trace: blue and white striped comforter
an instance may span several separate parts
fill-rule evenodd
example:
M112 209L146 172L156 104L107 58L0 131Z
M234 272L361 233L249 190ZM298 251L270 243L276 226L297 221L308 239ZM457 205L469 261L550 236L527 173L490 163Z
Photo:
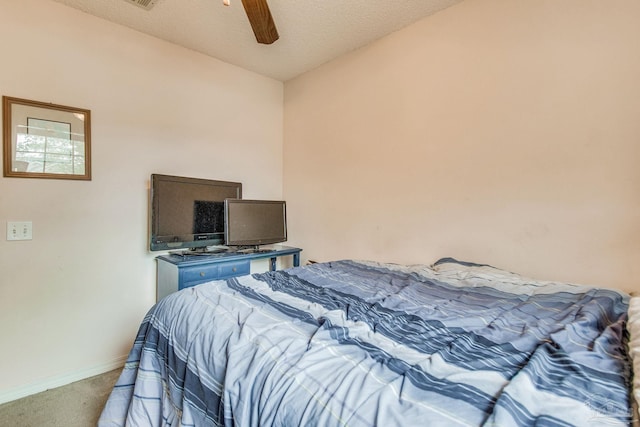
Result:
M487 267L444 259L431 268L423 266L407 267L367 262L340 261L208 283L170 295L153 307L142 323L125 367L102 413L99 426L404 426L629 425L630 371L624 332L628 296L612 290L536 282Z

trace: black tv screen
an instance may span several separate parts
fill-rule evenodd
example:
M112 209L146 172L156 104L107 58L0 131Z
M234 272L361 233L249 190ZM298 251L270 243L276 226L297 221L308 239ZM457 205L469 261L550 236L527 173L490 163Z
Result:
M256 246L283 242L287 240L286 211L286 201L253 200L227 199L225 203L225 244L231 246Z
M150 251L173 249L197 249L209 246L224 244L224 200L228 198L242 198L242 183L155 174L151 174L150 244Z

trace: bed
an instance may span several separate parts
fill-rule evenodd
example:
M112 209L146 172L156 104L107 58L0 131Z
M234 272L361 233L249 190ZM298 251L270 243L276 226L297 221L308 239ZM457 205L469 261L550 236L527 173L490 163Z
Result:
M616 290L537 281L489 266L445 258L432 265L407 266L348 260L330 262L207 283L166 296L151 309L142 322L127 361L101 415L99 426L414 426L629 425L632 420L632 356L628 344L627 318L630 296Z

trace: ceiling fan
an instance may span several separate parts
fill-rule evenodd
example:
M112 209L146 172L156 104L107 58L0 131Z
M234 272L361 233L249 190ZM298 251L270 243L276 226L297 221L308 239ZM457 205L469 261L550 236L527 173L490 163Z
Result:
M276 28L275 24L266 0L242 0L245 11L258 43L265 44L271 44L280 38ZM125 0L149 11L158 0ZM223 5L230 6L230 0L223 0Z
M271 14L266 0L242 0L242 3L258 43L265 44L271 44L276 41L279 37L273 18ZM223 0L223 2L226 6L230 6L230 0Z

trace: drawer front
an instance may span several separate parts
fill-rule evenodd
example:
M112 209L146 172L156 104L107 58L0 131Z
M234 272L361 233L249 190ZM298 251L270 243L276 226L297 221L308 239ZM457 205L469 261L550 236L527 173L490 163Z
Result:
M250 260L245 261L237 261L217 263L206 265L200 265L182 268L180 274L179 289L182 289L194 286L198 284L210 281L238 276L245 275L250 273Z
M250 261L240 261L236 262L223 263L219 267L219 278L227 278L236 276L245 275L250 273Z
M184 283L184 287L192 286L195 284L213 280L217 279L218 277L219 266L216 264L212 264L208 265L203 265L188 267L183 269L180 282Z

